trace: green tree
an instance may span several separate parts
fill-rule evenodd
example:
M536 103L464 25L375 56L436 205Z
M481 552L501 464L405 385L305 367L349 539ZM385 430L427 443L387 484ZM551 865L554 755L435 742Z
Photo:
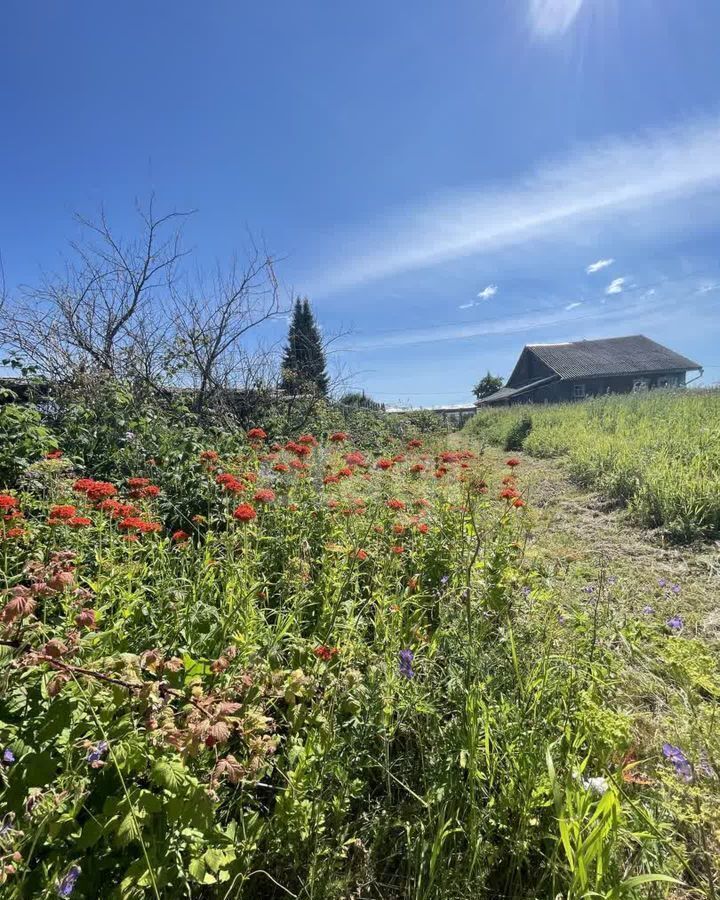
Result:
M490 395L503 387L504 382L502 377L492 375L489 370L486 375L477 383L473 389L473 393L476 397L479 400Z
M282 377L281 386L283 390L294 393L308 391L316 392L324 396L327 395L329 384L325 356L320 333L307 298L297 298L294 303L287 344L282 361Z

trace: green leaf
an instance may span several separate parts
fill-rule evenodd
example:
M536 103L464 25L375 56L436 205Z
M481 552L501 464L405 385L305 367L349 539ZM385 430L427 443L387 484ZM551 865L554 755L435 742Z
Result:
M175 794L184 783L187 773L183 764L179 759L158 759L153 765L151 773L151 780L156 784L167 789Z
M96 818L90 818L83 825L81 834L75 845L78 849L87 849L95 844L100 839L104 832L103 826Z
M122 847L135 840L139 841L140 835L137 823L132 811L129 811L124 817L120 823L115 835L115 842L117 846Z
M22 762L23 766L23 778L24 782L27 787L42 787L52 781L57 772L57 761L47 752L32 753L25 757Z

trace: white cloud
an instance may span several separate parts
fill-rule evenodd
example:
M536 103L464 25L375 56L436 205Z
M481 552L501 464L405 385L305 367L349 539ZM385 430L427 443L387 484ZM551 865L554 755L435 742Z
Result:
M635 138L604 142L504 185L455 192L378 219L365 230L347 233L344 247L337 248L334 262L304 279L308 291L318 297L373 281L468 256L564 235L571 238L582 225L608 224L614 229L620 229L632 213L653 211L642 220L648 229L656 228L660 219L657 206L676 200L684 215L672 217L681 226L694 227L689 199L695 197L705 204L709 190L720 187L720 117ZM635 234L640 226L634 221Z
M474 302L468 302L470 303L466 303L459 306L459 309L466 309L474 307L477 304Z
M711 282L705 284L698 288L697 293L702 294L708 293L715 290L720 289L720 282Z
M618 294L622 292L624 284L626 280L623 276L618 278L614 279L606 289L605 293L608 295Z
M564 34L573 23L583 4L583 0L529 0L528 13L528 22L533 33L539 37L548 38Z
M497 285L493 284L488 285L482 290L476 296L481 299L489 299L497 293L498 289Z
M564 310L569 311L582 305L582 302L573 302L566 306Z
M587 274L591 274L601 270L609 266L614 262L614 258L608 258L606 259L600 259L593 263L587 266L586 271Z

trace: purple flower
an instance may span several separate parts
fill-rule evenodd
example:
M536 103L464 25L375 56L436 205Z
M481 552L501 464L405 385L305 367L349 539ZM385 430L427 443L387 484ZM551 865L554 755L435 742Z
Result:
M613 585L618 582L617 581L617 576L612 575L607 578L607 582L609 585Z
M684 624L682 619L679 615L675 615L667 620L666 624L668 628L672 631L678 631L682 629Z
M56 889L58 896L63 897L67 897L71 896L81 872L81 868L76 865L72 865L60 882L58 882Z
M15 813L9 812L0 821L0 838L4 837L12 831L15 818Z
M587 594L592 594L595 590L595 586L591 584L588 584L581 589Z
M414 656L413 652L409 649L404 649L399 652L399 671L402 676L408 679L414 678L414 673L412 668L412 664Z
M94 746L90 748L87 754L86 759L93 767L97 767L97 764L102 762L102 759L108 750L108 744L106 740L102 740Z
M3 764L10 765L16 761L16 757L14 753L11 748L5 748L2 755L2 760Z
M566 621L566 616L563 614L558 614L558 615L557 619L559 624L563 625Z
M521 590L522 594L527 598L530 594L532 589L528 586L524 586Z
M651 605L647 605L642 610L643 614L648 615L652 615L655 613L655 609Z
M660 578L658 581L658 585L661 589L665 587L667 582L664 578Z
M671 591L675 594L679 594L681 590L681 586L678 584L673 584L671 587Z
M662 750L664 756L671 762L675 769L677 775L681 777L686 781L692 780L692 769L687 758L680 748L664 742Z
M443 585L447 585L450 579L450 575L445 575L440 578L440 583Z

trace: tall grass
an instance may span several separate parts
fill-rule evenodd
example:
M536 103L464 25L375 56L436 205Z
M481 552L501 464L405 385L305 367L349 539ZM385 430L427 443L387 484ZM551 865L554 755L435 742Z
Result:
M537 457L566 456L572 474L580 483L594 486L609 496L626 504L637 520L649 527L661 527L678 539L720 535L720 391L688 391L672 393L657 392L624 396L613 396L568 404L514 407L480 412L466 425L466 433L510 449L523 449Z
M0 618L1 878L3 897L148 897L467 900L471 898L640 897L678 877L703 885L702 857L676 837L665 781L627 777L631 719L613 704L623 671L620 649L673 640L661 624L617 623L602 585L573 604L559 600L551 570L525 560L528 512L522 501L523 480L463 454L388 447L384 459L346 463L342 450L329 445L302 452L291 442L286 450L241 446L236 453L185 461L205 505L179 536L152 529L168 500L129 480L114 486L140 508L134 517L99 497L114 487L74 481L58 461L55 481L31 480L25 493L3 495L4 522L0 561L5 590ZM642 768L673 784L678 780L657 746L647 748ZM181 460L154 460L142 477L171 475Z

